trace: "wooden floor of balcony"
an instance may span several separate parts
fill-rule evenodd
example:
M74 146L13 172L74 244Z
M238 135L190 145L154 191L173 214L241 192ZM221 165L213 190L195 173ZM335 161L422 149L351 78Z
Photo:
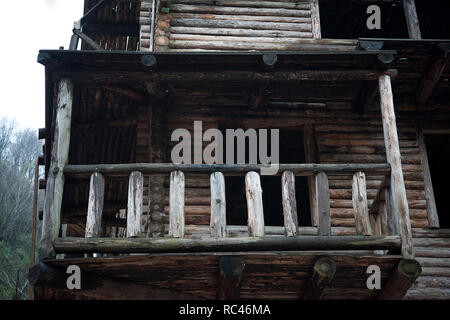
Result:
M369 251L272 251L270 252L249 252L177 253L130 255L84 258L71 258L46 260L34 268L35 279L40 278L35 285L35 299L217 299L375 299L379 298L396 299L410 287L420 272L414 260L404 260L400 255L379 255ZM80 267L82 275L82 290L69 290L65 288L66 270L69 265L76 265ZM371 290L367 288L367 279L371 274L367 272L368 266L377 265L381 272L381 290ZM318 263L325 257L331 259L335 269L334 275L329 279L318 271ZM412 276L405 280L399 274L400 265L406 261L408 265L406 271L414 269Z

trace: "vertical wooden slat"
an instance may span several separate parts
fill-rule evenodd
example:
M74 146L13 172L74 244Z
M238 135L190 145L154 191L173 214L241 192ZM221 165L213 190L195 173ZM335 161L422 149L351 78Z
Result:
M57 101L54 133L52 145L50 166L47 179L43 218L42 233L39 255L41 259L55 256L53 245L54 241L59 235L61 220L61 210L64 187L64 179L63 168L68 162L70 140L71 122L73 95L73 83L68 79L63 79L59 81Z
M380 75L379 80L380 102L382 114L382 119L387 160L391 167L391 179L392 213L398 215L400 234L402 241L402 253L405 259L413 259L414 257L409 210L404 181L401 161L401 157L397 130L390 75Z
M400 231L399 232L399 227L398 214L394 212L393 213L392 200L392 193L390 188L386 188L385 193L385 200L387 217L387 221L389 233L391 235L399 235Z
M218 291L217 296L219 300L236 300L240 298L241 284L245 266L244 258L235 256L224 256L220 257L219 264L219 270L220 268L218 283Z
M32 217L31 241L30 252L30 269L34 267L35 261L35 252L36 230L37 218L38 214L38 210L37 206L38 204L39 178L39 157L36 157L35 163L34 182ZM33 299L33 288L30 284L29 289L28 296L29 300Z
M371 227L369 219L367 199L366 184L365 174L362 172L358 172L353 175L352 194L352 200L354 213L356 232L361 235L371 235L372 233Z
M419 22L418 18L415 4L415 0L403 0L403 4L407 25L409 36L412 39L421 39L421 35Z
M211 237L221 238L226 236L226 208L225 185L225 179L224 175L220 172L213 172L210 177L211 201L210 233Z
M424 184L426 203L427 212L428 220L428 224L430 228L439 228L439 219L436 206L433 187L432 183L427 154L424 136L422 129L419 129L417 133L419 146L421 157L422 168L424 176Z
M329 189L328 178L325 172L318 172L316 176L316 180L318 203L319 222L318 231L318 236L331 236L331 227L330 204Z
M87 222L86 220L85 236L86 238L93 237L100 237L102 233L102 214L104 202L104 195L105 181L103 175L99 173L93 173L91 176L88 203Z
M137 237L141 236L142 228L142 221L141 223L142 215L143 191L143 173L135 171L130 174L129 181L128 195L127 218L127 237Z
M264 237L265 233L264 217L262 195L262 190L261 186L260 177L258 173L254 172L248 172L245 178L246 194L248 214L248 223L249 233L251 237Z
M384 235L389 235L388 218L387 210L387 206L386 201L384 201L380 203L379 212L380 220L380 224L381 234Z
M312 0L311 3L311 9L312 29L313 39L321 39L321 32L320 17L319 4L319 0Z
M297 206L295 188L295 177L293 173L294 172L286 171L282 173L282 200L284 220L285 231L285 235L289 237L298 235L298 221Z
M304 127L304 137L305 159L306 163L317 163L316 141L314 132L315 130L313 124L306 124ZM306 178L308 179L308 192L310 205L310 209L312 225L317 227L319 222L318 216L317 195L316 181L314 176Z
M175 171L171 172L170 179L170 187L169 202L170 206L169 231L169 236L177 238L184 238L185 215L184 209L185 203L185 178L183 172L179 171Z

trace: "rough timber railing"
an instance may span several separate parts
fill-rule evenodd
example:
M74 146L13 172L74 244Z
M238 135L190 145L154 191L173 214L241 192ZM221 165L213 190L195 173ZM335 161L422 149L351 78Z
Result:
M55 238L54 247L56 253L136 253L179 252L302 250L396 250L400 248L400 238L396 235L373 234L372 230L381 230L376 226L377 220L369 219L365 181L365 176L363 172L390 175L390 164L279 164L279 173L282 183L282 196L285 236L265 237L265 229L261 185L259 173L264 166L258 165L188 165L166 164L119 164L115 165L67 165L64 169L64 176L81 178L90 176L90 187L85 238ZM140 238L142 225L143 175L170 173L169 216L169 238L152 239L148 238ZM199 174L210 173L211 203L210 238L198 240L184 238L184 202L185 182L184 173ZM129 175L126 239L110 238L100 238L102 211L104 195L105 176ZM356 230L356 236L331 236L331 226L330 205L327 173L338 174L354 173L353 196ZM225 186L224 174L237 175L245 175L249 237L227 238ZM318 193L319 225L316 236L300 236L299 231L295 193L295 175L300 176L315 176Z

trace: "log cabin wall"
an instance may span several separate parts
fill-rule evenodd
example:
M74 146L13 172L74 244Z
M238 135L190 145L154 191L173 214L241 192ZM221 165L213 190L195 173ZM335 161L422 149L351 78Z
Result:
M279 50L315 50L319 49L338 50L351 50L355 48L356 42L352 40L321 40L319 6L317 0L289 1L240 1L232 0L214 1L202 0L196 1L174 0L172 1L156 1L154 9L152 1L146 1L141 4L140 20L141 28L141 51L201 51L210 50L214 51ZM152 20L152 10L156 12L155 16Z
M83 32L102 48L111 51L117 50L132 51L138 51L140 38L139 35L139 22L140 2L136 1L112 1L104 4L97 14L90 18L83 27ZM85 0L84 11L87 12L95 6L101 0ZM83 41L81 46L82 50L89 50L93 49Z

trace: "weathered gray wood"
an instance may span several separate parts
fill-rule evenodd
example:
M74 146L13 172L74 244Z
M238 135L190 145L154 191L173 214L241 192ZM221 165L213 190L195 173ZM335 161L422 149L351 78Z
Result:
M91 176L88 203L88 208L86 224L85 237L100 237L102 233L102 216L104 201L104 195L105 181L103 175L99 173L93 173Z
M112 175L123 176L127 175L132 171L139 171L145 174L168 173L175 171L182 171L186 173L208 173L217 172L239 174L245 174L250 171L260 172L262 168L270 168L270 165L250 164L225 164L227 165L189 164L157 163L131 163L129 164L106 164L84 165L68 165L64 167L64 171L65 175L88 176L93 172L99 172L105 175ZM324 172L336 174L354 173L360 171L367 173L385 175L390 173L390 164L324 164L306 163L304 164L279 164L278 169L278 175L285 171L291 171L298 176L314 176L316 172Z
M106 50L99 45L93 40L88 36L79 30L73 29L73 33L80 38L90 47L95 50L102 51Z
M399 249L401 245L400 236L394 236L309 236L304 236L288 237L282 236L266 237L222 238L192 239L182 238L178 239L150 238L58 238L55 242L55 249L57 253L90 253L94 252L111 253L149 253L204 252L224 252L247 251L266 251L279 250L283 251L320 250L392 250Z
M297 205L295 189L295 177L293 173L289 171L285 171L282 175L282 200L284 220L285 231L285 235L289 237L298 235L298 222Z
M129 180L128 195L127 218L127 230L126 236L130 238L133 237L140 237L142 232L142 214L143 192L143 174L137 171L133 171L130 175Z
M219 264L220 271L219 275L218 288L218 300L236 300L240 298L240 291L242 279L243 274L245 265L243 257L224 256L220 257Z
M357 234L366 235L372 235L372 231L369 218L368 209L367 198L366 183L365 174L362 172L358 172L353 175L352 196L352 200L354 213L355 223Z
M398 215L396 212L393 212L392 199L392 192L390 187L385 189L385 201L386 207L387 221L389 233L387 234L394 235L400 235Z
M58 236L61 222L61 209L65 178L64 180L63 168L67 165L69 152L73 95L73 83L67 79L62 79L59 83L58 88L56 109L55 126L52 146L50 166L47 179L44 206L42 233L39 255L41 259L54 256L53 243Z
M414 283L422 271L421 265L415 260L406 259L402 259L396 269L394 273L389 280L377 297L378 300L399 300L405 295L408 290Z
M183 172L179 171L172 171L170 177L170 191L169 198L170 206L169 229L169 236L176 238L184 238L185 215L184 209L185 203L185 178Z
M426 203L427 210L428 224L430 228L440 228L439 219L436 206L432 181L428 160L428 157L425 142L423 131L419 127L417 134L418 142L420 151L422 167L424 178L424 184Z
M329 187L327 174L323 172L319 172L316 176L316 180L318 203L318 207L319 221L318 232L319 236L327 236L331 235L331 223L330 206Z
M390 176L385 176L385 177L377 192L377 194L369 209L369 215L375 214L375 215L379 214L379 208L381 204L385 201L385 189L389 186L390 180Z
M249 232L250 236L257 237L264 237L265 233L264 222L264 217L262 195L262 190L261 186L260 177L258 173L252 171L247 173L245 180L246 194L248 214L248 224Z
M424 76L421 80L418 86L416 96L416 102L423 105L423 104L427 103L433 93L435 88L438 83L448 64L450 57L447 50L443 50L445 51L439 55L432 58L431 64L427 70Z
M321 299L324 291L330 284L333 279L336 272L336 263L332 259L328 258L320 258L314 265L312 274L310 279L307 284L303 298L306 300L316 300Z
M398 215L400 233L402 240L402 253L404 258L409 259L413 259L414 257L408 204L402 169L401 158L394 107L393 96L390 77L387 75L381 75L379 79L380 102L382 114L382 119L386 152L388 162L391 166L391 177L392 213Z
M225 185L225 178L223 174L219 172L213 172L210 177L211 201L210 236L220 238L226 237L226 208Z
M304 137L305 161L308 163L314 163L318 162L316 143L315 130L314 125L310 124L306 124L304 127ZM310 207L311 220L313 226L318 226L319 221L317 193L316 180L314 176L306 178L308 179L308 192Z
M321 29L320 20L319 1L317 0L311 0L311 11L312 29L313 39L321 39Z
M418 18L415 4L415 0L403 0L403 4L407 25L409 36L412 39L421 39L421 35L420 26Z

